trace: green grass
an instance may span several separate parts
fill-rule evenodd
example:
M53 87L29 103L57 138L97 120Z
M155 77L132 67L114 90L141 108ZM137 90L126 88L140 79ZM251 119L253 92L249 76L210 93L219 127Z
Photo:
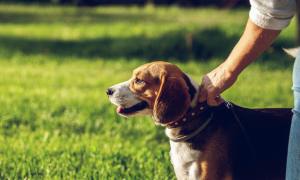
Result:
M134 68L152 59L163 59L176 63L199 83L202 75L210 70L224 59L240 36L247 18L248 10L193 9L165 8L112 7L84 9L65 7L0 5L0 179L166 179L175 179L169 158L169 145L162 128L155 127L151 119L142 117L129 119L125 119L116 115L114 106L110 104L105 94L105 88L129 78ZM236 84L223 95L226 99L247 107L292 107L291 74L293 61L282 53L280 48L294 45L295 21L283 32L273 47L243 73Z

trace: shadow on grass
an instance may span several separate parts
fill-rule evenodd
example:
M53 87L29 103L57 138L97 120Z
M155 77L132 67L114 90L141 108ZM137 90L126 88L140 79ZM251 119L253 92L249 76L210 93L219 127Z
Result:
M73 11L69 11L45 12L40 11L36 12L32 11L27 12L9 11L0 11L0 20L1 24L11 23L15 24L46 23L81 23L79 24L86 23L114 23L119 22L126 23L135 23L139 22L141 23L149 21L150 22L165 22L167 19L162 18L155 15L154 14L130 13L123 11L117 13L115 12L97 12L92 9L88 8L81 8L79 9L73 9Z
M77 40L34 39L22 37L4 36L0 36L0 49L4 54L11 55L17 52L27 55L43 54L46 55L54 55L64 57L73 57L92 58L96 57L107 58L134 58L157 59L168 59L172 58L181 60L192 59L206 59L214 57L225 57L228 53L236 41L238 37L231 37L215 27L210 29L206 29L196 32L176 31L167 33L155 38L151 38L143 36L138 36L123 38L105 37L101 38Z
M124 58L129 59L134 58L147 59L151 60L156 59L162 59L167 60L172 59L176 59L180 61L185 61L189 59L202 60L219 59L221 60L226 58L236 42L238 41L239 35L229 36L221 30L216 27L213 28L205 29L192 32L184 31L175 31L167 33L155 38L151 38L143 36L138 36L122 38L112 37L107 37L77 40L33 39L21 37L5 36L0 36L0 51L3 56L11 56L16 53L20 53L26 55L35 55L39 54L46 55L64 57L74 57L90 59L101 58L109 59L120 58ZM274 59L279 59L282 61L272 61L273 67L277 62L281 67L288 58L281 50L282 47L289 47L293 46L292 40L286 39L279 39L270 50L263 54L261 58L265 60Z

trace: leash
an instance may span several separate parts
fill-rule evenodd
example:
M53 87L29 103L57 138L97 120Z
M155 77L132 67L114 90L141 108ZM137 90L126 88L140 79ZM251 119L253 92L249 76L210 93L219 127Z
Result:
M247 134L246 130L238 116L235 110L233 105L231 105L233 104L227 101L225 101L225 104L226 108L230 110L234 118L234 119L238 125L244 136L246 140L246 142L248 146L250 149L251 155L253 160L255 161L256 159L256 154L250 139L248 135Z

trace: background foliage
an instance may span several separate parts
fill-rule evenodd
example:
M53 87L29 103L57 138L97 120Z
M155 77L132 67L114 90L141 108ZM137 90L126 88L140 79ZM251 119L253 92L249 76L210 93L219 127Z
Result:
M24 3L28 4L29 3L50 4L70 5L85 6L107 5L137 5L141 6L150 5L176 5L189 7L200 6L213 6L211 5L222 7L243 6L247 6L249 5L249 1L245 0L212 0L0 0L0 2L17 3Z
M162 128L154 126L150 118L144 117L125 119L116 115L114 106L110 104L105 94L106 88L114 84L128 79L135 67L154 59L163 59L175 63L199 83L202 75L224 60L241 34L248 15L248 9L224 10L211 8L183 9L176 7L108 7L86 8L45 6L5 5L1 4L0 9L0 179L7 179L157 179L175 179L169 158L169 145ZM292 106L291 80L292 60L282 52L280 48L294 45L295 23L293 22L281 35L272 47L241 75L236 85L223 95L226 99L247 107L288 107Z

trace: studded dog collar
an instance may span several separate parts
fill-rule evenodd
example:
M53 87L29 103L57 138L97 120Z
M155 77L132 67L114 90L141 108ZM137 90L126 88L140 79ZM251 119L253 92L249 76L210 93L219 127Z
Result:
M190 107L185 115L181 118L180 119L167 124L166 125L167 128L176 128L182 126L187 122L192 120L197 119L202 115L207 112L208 106L206 102L197 103L195 107Z

